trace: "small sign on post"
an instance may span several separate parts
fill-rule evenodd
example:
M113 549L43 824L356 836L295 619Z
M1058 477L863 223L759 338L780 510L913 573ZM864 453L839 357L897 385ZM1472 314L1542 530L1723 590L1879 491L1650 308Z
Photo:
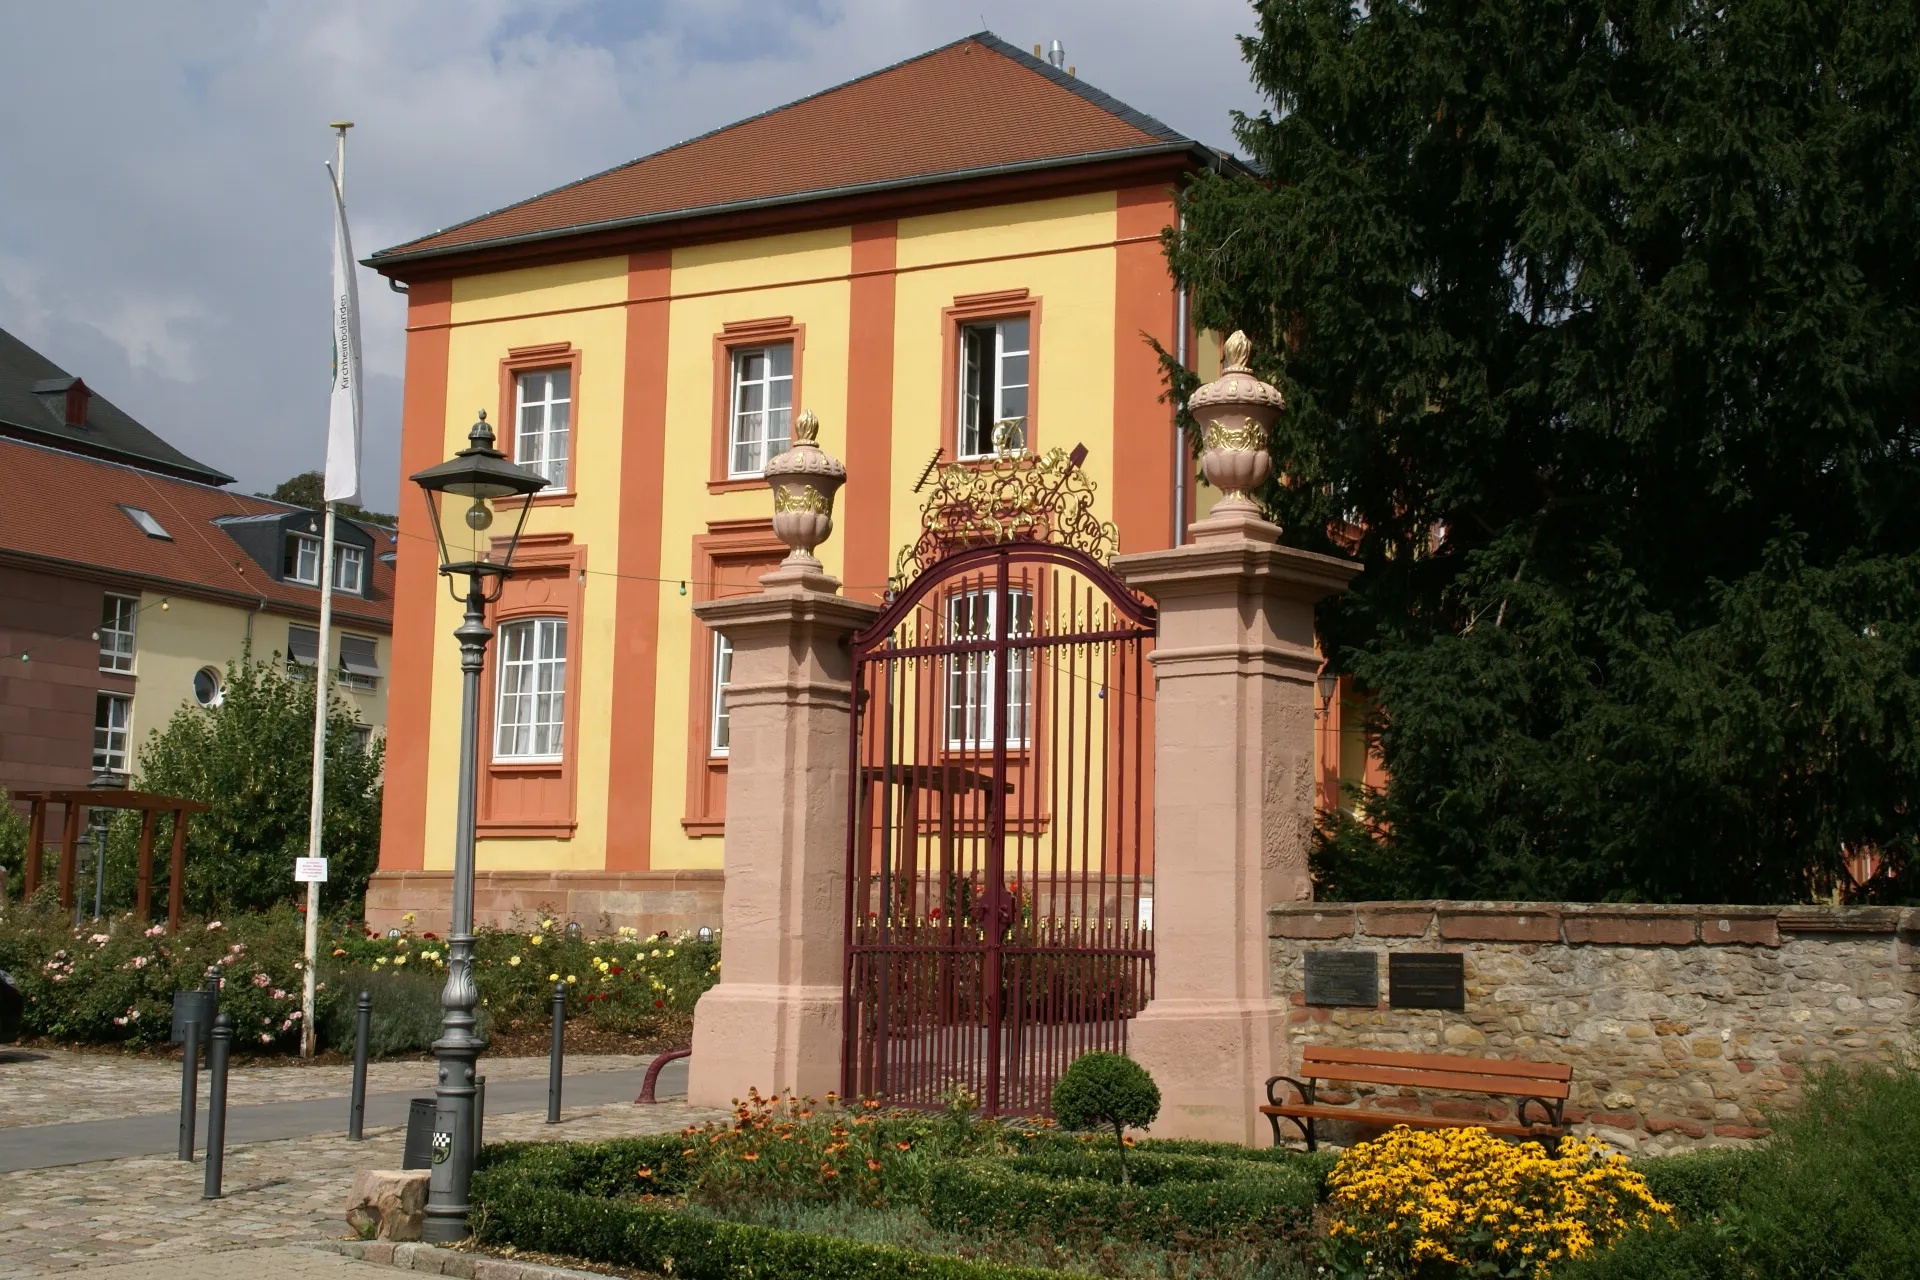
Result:
M295 873L294 878L296 883L325 883L328 879L328 860L324 857L298 857L295 861Z

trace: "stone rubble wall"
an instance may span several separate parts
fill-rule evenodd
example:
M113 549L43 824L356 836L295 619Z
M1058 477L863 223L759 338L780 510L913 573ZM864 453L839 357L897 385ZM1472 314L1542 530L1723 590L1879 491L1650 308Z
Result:
M1289 1050L1296 1068L1305 1044L1570 1063L1574 1076L1566 1116L1579 1132L1643 1154L1764 1137L1768 1109L1793 1104L1806 1071L1821 1064L1890 1063L1920 1051L1920 910L1895 908L1782 908L1430 901L1284 904L1270 909L1271 980L1274 997L1289 1001ZM1455 950L1464 956L1464 1011L1390 1008L1386 952ZM1321 949L1380 952L1380 1004L1373 1008L1307 1006L1304 955ZM1497 1100L1449 1098L1422 1091L1354 1086L1353 1093L1323 1092L1321 1098L1386 1111L1418 1111L1457 1118L1511 1118L1511 1108ZM1342 1125L1328 1136L1340 1142L1373 1130Z

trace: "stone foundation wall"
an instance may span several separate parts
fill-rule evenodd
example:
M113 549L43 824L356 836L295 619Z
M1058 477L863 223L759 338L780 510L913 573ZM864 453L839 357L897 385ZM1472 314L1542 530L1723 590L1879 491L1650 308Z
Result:
M1892 908L1833 909L1451 902L1387 902L1348 904L1289 903L1270 910L1272 993L1289 1002L1289 1051L1294 1065L1305 1044L1563 1062L1573 1068L1573 1091L1566 1114L1579 1130L1627 1150L1650 1152L1763 1137L1768 1106L1791 1105L1807 1069L1823 1063L1889 1062L1920 1049L1920 910ZM1451 951L1463 954L1466 1007L1460 1011L1391 1008L1388 1003L1388 952ZM1307 1006L1305 999L1305 955L1319 949L1379 952L1380 1004L1372 1008ZM1384 1111L1424 1111L1461 1118L1509 1118L1502 1104L1355 1086L1362 1106Z
M547 917L578 922L591 936L627 925L648 934L664 930L674 934L706 926L720 928L723 872L715 869L617 872L479 871L475 883L475 923L500 926ZM414 913L411 929L446 934L450 917L452 876L448 871L381 871L371 877L366 898L366 924L377 932L401 926L404 914Z

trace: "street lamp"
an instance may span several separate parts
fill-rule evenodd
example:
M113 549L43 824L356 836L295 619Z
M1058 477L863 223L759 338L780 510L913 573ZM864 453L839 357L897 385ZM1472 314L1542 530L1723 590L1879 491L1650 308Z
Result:
M548 484L542 475L511 463L497 448L484 409L469 433L469 445L449 460L410 477L424 491L439 552L439 569L456 601L465 601L464 620L453 633L460 646L463 681L459 787L447 981L442 993L443 1035L433 1046L437 1060L436 1113L429 1192L422 1232L425 1242L450 1243L469 1236L469 1185L477 1153L473 1150L476 1058L486 1043L474 1033L477 990L472 976L475 823L480 682L485 650L492 633L485 624L485 607L498 600L531 505L523 501L513 530L503 547L487 533L495 518L489 500L528 497ZM444 509L450 499L467 499L464 538L456 525L451 548ZM466 577L464 596L451 579Z

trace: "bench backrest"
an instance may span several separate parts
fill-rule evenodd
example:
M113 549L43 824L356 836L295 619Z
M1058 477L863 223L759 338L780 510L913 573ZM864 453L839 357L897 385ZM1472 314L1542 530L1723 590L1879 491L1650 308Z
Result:
M1497 1095L1566 1099L1570 1093L1571 1067L1561 1064L1443 1055L1426 1055L1308 1045L1303 1049L1300 1074L1304 1077L1373 1084L1405 1086Z

